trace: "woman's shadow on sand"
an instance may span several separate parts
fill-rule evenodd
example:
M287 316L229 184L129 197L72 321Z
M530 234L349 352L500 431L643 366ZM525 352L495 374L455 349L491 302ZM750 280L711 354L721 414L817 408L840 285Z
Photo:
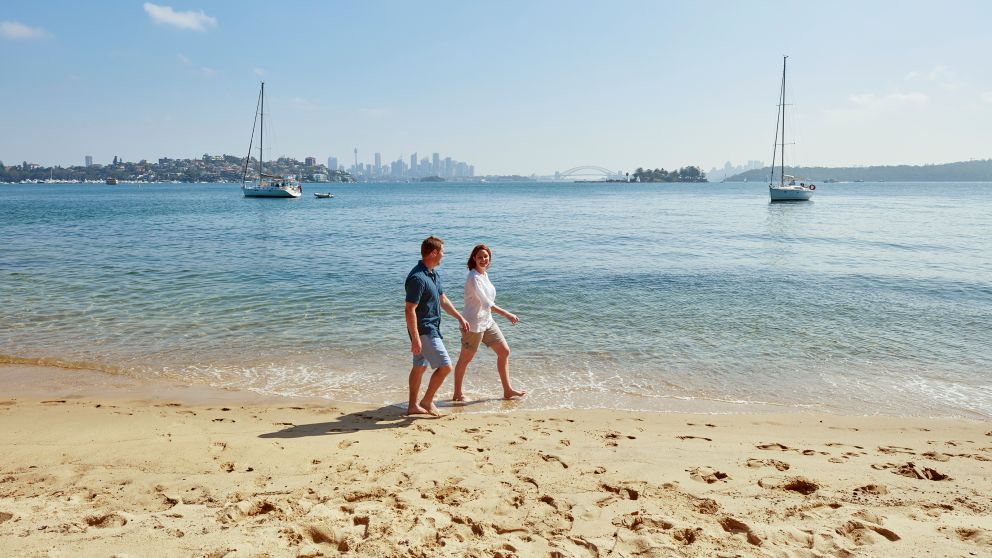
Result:
M406 427L419 420L437 420L445 417L434 417L426 415L404 415L405 404L401 405L387 405L376 409L344 414L329 422L294 425L279 431L262 434L258 438L294 438L331 435L352 433L362 431L371 431ZM453 409L460 409L464 407L489 401L484 399L463 403L441 402L437 404L444 412L448 413Z

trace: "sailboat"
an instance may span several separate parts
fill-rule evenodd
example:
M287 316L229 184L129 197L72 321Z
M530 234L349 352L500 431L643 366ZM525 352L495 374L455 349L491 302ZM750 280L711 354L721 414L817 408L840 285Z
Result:
M241 189L245 197L288 198L299 198L302 193L302 188L296 177L265 174L263 170L264 105L264 82L262 82L260 92L248 155L245 159ZM259 143L258 174L257 181L250 184L247 180L248 170L254 135L254 126L256 122L259 126Z
M773 156L769 186L770 198L772 202L781 201L806 201L811 199L816 186L801 179L785 174L785 126L786 64L788 56L783 56L783 67L779 107L777 118L775 141L773 148ZM781 156L779 172L780 176L777 185L775 181L775 161L780 147L781 149Z

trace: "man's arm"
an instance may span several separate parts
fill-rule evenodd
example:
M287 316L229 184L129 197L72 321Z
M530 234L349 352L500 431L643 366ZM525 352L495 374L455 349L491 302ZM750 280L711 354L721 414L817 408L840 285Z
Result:
M411 350L412 354L416 355L421 353L422 349L418 327L416 313L417 303L405 302L405 318L408 331L411 341Z
M469 329L469 324L457 310L447 297L446 295L442 294L440 300L442 309L450 315L456 318L459 322L460 331L467 332Z

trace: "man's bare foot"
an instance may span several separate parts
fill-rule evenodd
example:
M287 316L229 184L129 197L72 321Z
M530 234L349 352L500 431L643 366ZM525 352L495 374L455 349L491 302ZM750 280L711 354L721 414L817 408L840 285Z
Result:
M427 404L423 401L421 401L419 407L424 409L423 413L429 414L435 417L439 417L444 416L439 410L433 403Z
M524 391L520 391L512 389L508 391L504 391L503 399L511 399L524 396L528 392Z
M457 394L452 397L452 401L455 402L464 402L468 401L466 397L462 394Z
M409 405L407 415L429 414L429 411L420 405Z

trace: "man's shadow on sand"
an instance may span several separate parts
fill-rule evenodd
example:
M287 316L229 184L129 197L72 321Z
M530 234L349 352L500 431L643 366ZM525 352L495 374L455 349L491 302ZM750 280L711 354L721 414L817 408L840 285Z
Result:
M405 404L402 405L388 405L372 410L368 410L340 415L334 421L299 425L293 425L280 431L261 434L258 438L294 438L331 435L352 433L362 431L372 431L406 427L418 421L443 419L445 417L435 417L428 415L405 415ZM437 403L438 407L447 415L451 414L453 409L459 409L468 406L493 401L490 399L482 399L473 401L453 403L449 401Z

